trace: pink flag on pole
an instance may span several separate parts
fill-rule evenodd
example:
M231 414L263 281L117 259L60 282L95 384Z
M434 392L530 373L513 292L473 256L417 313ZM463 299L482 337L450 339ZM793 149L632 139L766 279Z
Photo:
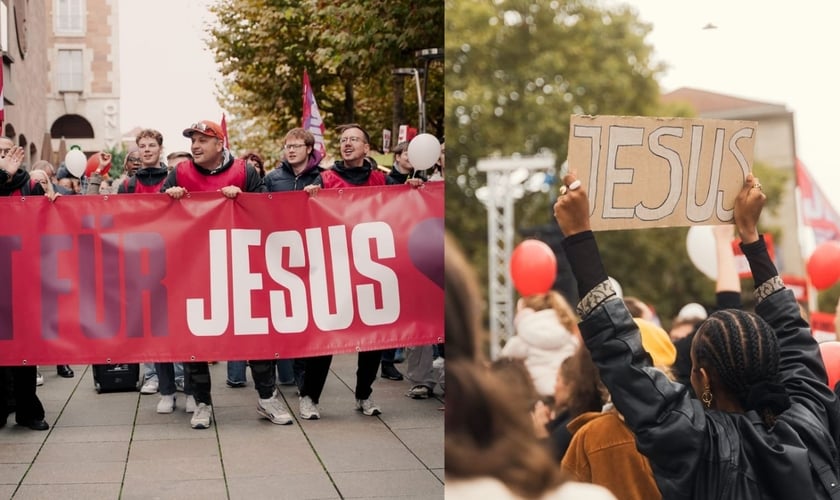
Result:
M3 65L0 63L0 125L2 125L5 120L4 99Z
M226 116L224 112L223 113L220 124L223 134L223 146L228 149L229 149L228 131L227 132Z
M322 159L326 152L324 137L325 127L316 102L307 71L304 69L303 80L303 108L302 127L312 133L315 138L315 150L319 152Z

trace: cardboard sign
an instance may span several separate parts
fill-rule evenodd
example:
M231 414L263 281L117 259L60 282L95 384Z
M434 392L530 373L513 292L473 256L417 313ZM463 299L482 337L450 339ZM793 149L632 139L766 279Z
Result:
M575 172L589 193L592 230L604 230L730 223L733 217L734 201L752 167L757 122L675 118L596 116L574 115L571 119L568 160L571 171Z

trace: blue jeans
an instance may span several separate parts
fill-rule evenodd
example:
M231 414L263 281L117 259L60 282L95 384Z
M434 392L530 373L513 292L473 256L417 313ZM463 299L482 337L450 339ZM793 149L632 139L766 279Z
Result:
M227 381L234 384L246 383L246 371L247 361L227 361ZM281 385L295 385L295 378L293 370L293 360L283 359L276 361L277 379Z
M185 374L183 363L170 363L154 363L159 382L159 393L162 395L171 395L176 393L176 379L180 378L184 380L184 393L191 396L192 392L188 378Z
M276 361L277 379L281 385L295 385L296 381L293 366L294 360L290 359L280 359Z
M247 361L227 361L227 382L234 384L242 384L246 383L246 371Z

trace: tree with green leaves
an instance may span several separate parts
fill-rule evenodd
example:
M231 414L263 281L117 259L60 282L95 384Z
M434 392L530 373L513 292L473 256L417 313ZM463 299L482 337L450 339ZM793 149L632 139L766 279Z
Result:
M395 84L413 84L391 74L394 68L421 65L415 54L422 49L443 47L443 3L438 1L428 2L369 0L352 2L301 0L219 0L211 8L218 22L210 28L210 43L223 75L219 101L228 112L231 141L238 149L256 149L268 156L278 156L283 135L290 129L301 125L302 107L302 75L306 69L330 140L332 129L341 123L358 122L370 130L374 148L381 144L381 129L393 127ZM425 100L427 104L427 130L440 137L443 133L443 64L430 64ZM406 110L417 105L415 94L404 91ZM410 115L398 118L415 123Z

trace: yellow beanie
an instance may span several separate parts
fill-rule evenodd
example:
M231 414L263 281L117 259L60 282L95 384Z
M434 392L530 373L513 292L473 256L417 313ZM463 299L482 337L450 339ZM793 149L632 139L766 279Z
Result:
M638 318L633 318L640 330L643 347L650 355L654 366L670 367L676 360L676 349L669 336L665 330L650 321Z

